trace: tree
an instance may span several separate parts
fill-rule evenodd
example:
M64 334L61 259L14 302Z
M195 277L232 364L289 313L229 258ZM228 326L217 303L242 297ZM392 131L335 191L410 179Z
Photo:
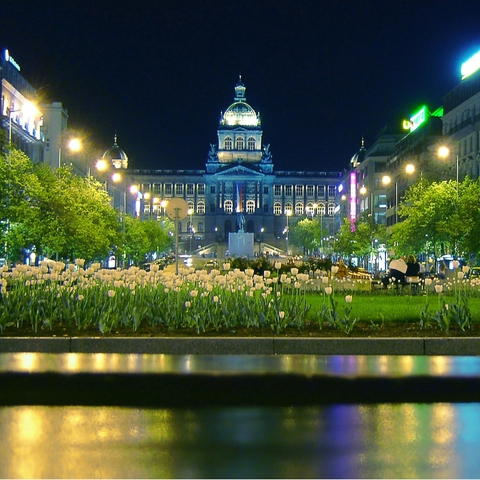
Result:
M24 220L30 234L32 243L37 246L38 251L48 257L56 257L67 259L83 258L89 261L98 260L107 256L112 246L119 242L120 226L117 214L110 203L110 199L102 184L91 177L85 178L74 175L69 167L62 167L53 172L47 165L42 164L35 166L35 172L41 186L35 198L31 199L32 210Z
M0 239L2 250L8 262L14 262L23 257L23 250L25 238L27 233L22 224L25 218L30 214L31 200L35 198L39 188L39 184L35 174L32 162L26 155L15 147L7 149L4 134L0 140L1 149L0 160Z
M443 254L457 250L462 242L466 232L466 222L462 219L461 208L462 202L457 194L456 182L450 181L435 183L420 182L410 187L406 192L399 207L399 217L403 220L392 227L392 240L397 247L398 253L419 253L425 251L427 241L432 245L435 255Z
M349 219L345 219L338 232L335 247L337 251L341 256L348 257L354 256L363 257L369 254L371 250L372 240L372 225L363 217L361 217L355 222L353 230Z

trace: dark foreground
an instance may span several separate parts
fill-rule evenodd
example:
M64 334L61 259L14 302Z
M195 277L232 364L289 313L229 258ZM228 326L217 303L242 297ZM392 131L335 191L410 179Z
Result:
M194 355L75 353L53 354L19 352L0 354L0 405L1 478L476 478L480 469L480 431L477 427L480 417L480 357L475 356L315 355Z

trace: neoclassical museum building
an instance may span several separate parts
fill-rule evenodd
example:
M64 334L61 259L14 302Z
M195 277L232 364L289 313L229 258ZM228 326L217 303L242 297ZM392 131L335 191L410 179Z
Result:
M275 171L270 145L262 144L263 131L260 116L246 101L246 88L240 78L235 87L234 102L221 114L217 134L217 144L210 144L204 170L146 170L128 169L128 157L116 143L103 155L115 168L125 169L125 177L139 188L135 201L137 214L145 218L151 217L161 220L165 212L167 202L174 197L184 198L189 207L189 213L179 226L179 236L186 250L193 241L193 250L227 248L229 234L241 231L253 234L258 250L285 251L288 246L288 225L306 217L321 216L324 234L333 235L335 231L334 220L337 209L336 201L337 187L343 172ZM134 199L128 193L127 214Z

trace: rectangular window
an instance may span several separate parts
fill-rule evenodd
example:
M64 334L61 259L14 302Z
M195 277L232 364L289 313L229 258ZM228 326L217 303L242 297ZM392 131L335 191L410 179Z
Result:
M328 188L328 194L329 198L335 197L336 193L336 186L332 185L329 185Z
M282 186L280 185L274 185L274 195L277 196L281 196L282 192Z
M303 185L296 185L295 188L295 194L298 198L299 197L303 196Z
M198 195L205 195L205 184L198 184L197 187L197 191Z
M182 196L183 194L183 184L175 184L175 195L178 196Z
M142 184L141 187L141 191L145 193L151 191L151 184L149 183L147 184Z
M162 194L161 193L161 184L159 184L155 183L154 185L153 183L153 194L158 195Z
M210 213L215 213L215 204L211 203L213 204L210 204Z
M314 195L314 186L312 185L307 185L306 188L306 193L308 197L313 197Z
M194 194L194 184L190 184L190 183L186 185L186 192L187 196L193 196Z
M269 188L268 186L264 186L263 189L263 194L267 195L269 192Z
M210 188L210 192L211 194L215 194L216 189L214 185L211 185Z
M172 196L173 192L173 185L169 183L164 185L165 191L165 196Z
M286 196L290 196L291 197L293 193L293 186L291 185L286 185L285 188L285 194Z
M318 197L323 198L325 197L325 186L323 185L319 185L317 188L317 193Z

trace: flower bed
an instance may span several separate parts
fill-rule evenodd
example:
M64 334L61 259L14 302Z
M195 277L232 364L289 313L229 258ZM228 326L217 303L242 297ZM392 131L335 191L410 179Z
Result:
M210 271L181 268L178 275L162 271L154 264L149 272L134 267L122 270L101 269L98 263L85 268L82 259L71 264L51 261L42 262L38 267L20 265L10 271L3 267L1 272L0 331L27 329L34 333L60 329L82 331L93 329L105 333L128 330L135 332L149 328L172 332L187 330L199 334L205 332L227 332L265 329L270 333L279 334L290 329L302 330L330 328L348 334L365 319L352 316L352 302L354 295L371 294L369 280L336 280L333 272L299 273L298 268L291 268L290 273L282 273L278 262L260 276L251 269L231 269L229 263ZM478 283L457 277L454 282L441 285L441 292L436 293L437 311L429 311L429 291L431 297L441 284L427 285L425 307L418 315L420 327L426 329L432 321L448 332L451 324L458 323L462 331L471 327L472 318L468 306L468 297L478 295ZM441 303L439 294L449 290L455 294L455 301L449 304ZM316 302L307 301L308 292L318 293ZM334 297L335 292L343 292L342 305Z

